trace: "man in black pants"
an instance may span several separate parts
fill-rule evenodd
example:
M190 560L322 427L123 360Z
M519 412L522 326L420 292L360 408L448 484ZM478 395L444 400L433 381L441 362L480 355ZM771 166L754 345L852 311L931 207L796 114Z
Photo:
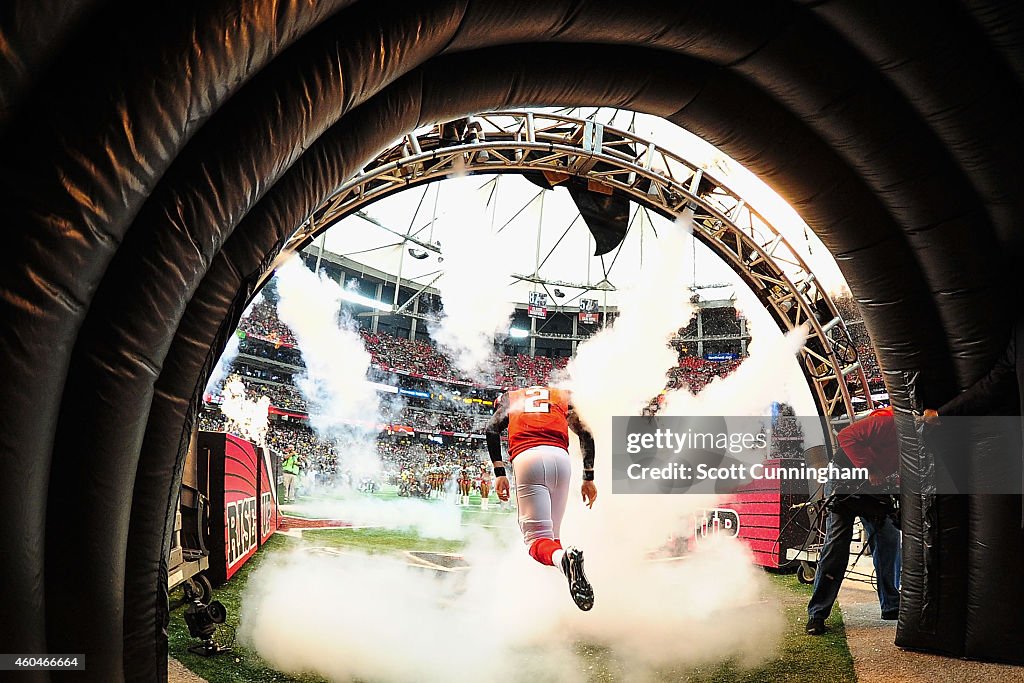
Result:
M897 583L900 570L900 545L899 533L891 519L883 514L867 514L836 503L829 511L825 537L816 571L813 592L808 605L808 620L805 631L809 635L820 635L826 632L825 622L831 611L840 589L848 566L854 521L859 515L867 533L874 566L882 620L897 620L899 612L899 592ZM891 407L874 411L867 417L840 431L838 437L839 444L853 465L868 469L871 484L878 485L898 470L899 452L894 416Z

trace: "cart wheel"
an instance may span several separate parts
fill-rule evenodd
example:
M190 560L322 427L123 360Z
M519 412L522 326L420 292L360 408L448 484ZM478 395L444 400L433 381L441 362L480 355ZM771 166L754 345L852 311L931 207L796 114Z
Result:
M797 577L799 582L806 584L811 584L814 582L816 573L816 567L808 562L802 560L797 571Z
M181 599L183 604L190 603L201 593L201 589L190 579L183 582L180 586L182 593L182 597Z
M204 574L201 573L194 576L191 581L195 587L194 592L202 604L209 604L213 596L212 586L209 580Z

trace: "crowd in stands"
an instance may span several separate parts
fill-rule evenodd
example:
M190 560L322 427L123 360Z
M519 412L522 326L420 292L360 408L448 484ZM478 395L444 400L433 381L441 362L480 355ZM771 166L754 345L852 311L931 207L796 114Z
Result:
M257 400L264 395L270 398L271 405L283 410L307 413L307 402L295 385L283 385L246 382L243 378L247 391L247 397L251 400Z
M569 359L564 357L558 358L551 358L544 356L531 357L523 354L513 356L498 356L495 380L498 385L508 387L523 387L546 384L553 371L564 369Z
M408 426L420 431L480 432L489 417L490 409L469 411L470 405L457 412L447 412L400 404L392 411L384 404L381 411L381 419L389 424ZM297 387L290 385L269 384L250 381L242 375L241 380L246 389L246 399L254 402L265 396L270 399L271 406L282 410L305 414L309 411L306 401ZM209 395L210 403L217 404L222 400L223 384L218 384Z
M472 443L464 442L443 445L430 441L419 440L409 437L397 438L382 434L376 441L375 447L383 466L382 478L391 481L407 472L420 479L428 472L450 474L462 468L478 471L480 465L489 463L483 442ZM269 448L283 454L298 453L301 471L305 474L314 474L321 483L330 483L339 473L346 477L344 460L339 464L338 447L334 441L321 439L306 423L274 420L269 423L266 442ZM199 429L205 431L225 431L228 423L217 407L206 407L199 414Z
M701 322L703 335L711 337L720 336L735 336L741 333L740 319L733 308L702 308L701 313Z
M199 412L198 425L199 431L225 431L226 418L217 408L204 408Z
M472 432L480 432L487 420L487 416L477 416L469 414L434 411L410 407L406 407L393 421L399 424L412 427L418 430L429 431Z
M466 382L468 378L454 370L445 355L429 343L381 333L375 334L365 330L359 331L375 365L451 380ZM286 362L293 361L296 350L278 344L294 344L294 338L288 328L277 319L275 307L264 299L253 306L240 327L249 334L272 340L274 344L262 344L251 339L242 351L249 354L278 359ZM526 354L507 355L497 354L493 382L501 387L521 387L546 383L554 372L564 369L569 359L565 357L553 358L541 355L532 357ZM680 366L672 371L669 388L677 388L684 383L699 392L714 376L726 374L735 367L736 362L714 363L681 354ZM731 309L706 309L704 313L704 333L710 335L735 334L739 332L739 323ZM273 405L287 410L304 410L304 402L295 390L264 389L263 393L271 397Z
M857 350L859 359L861 363L870 386L874 387L883 384L881 369L871 347L866 345L858 345Z
M238 353L267 359L294 366L305 366L300 350L296 347L281 345L277 342L267 341L255 336L248 336L239 342Z
M797 458L802 456L803 450L804 436L801 424L795 416L795 410L788 404L782 404L772 424L770 452L773 457Z
M479 432L485 423L489 408L481 405L458 406L459 410L428 410L422 401L409 400L415 405L404 406L386 418L389 422L428 431ZM363 332L363 338L373 351L374 359L383 364L405 363L394 367L422 372L444 372L441 363L444 356L430 345L382 334L374 335ZM308 412L307 402L297 387L289 383L258 381L249 378L270 379L263 374L271 374L273 379L286 381L291 378L283 371L269 370L261 372L245 363L236 362L232 370L240 372L250 401L267 396L275 408L302 413ZM568 358L531 357L521 354L514 356L498 356L495 380L500 386L517 387L547 383L552 374L566 367ZM701 391L714 377L728 375L741 361L709 361L699 357L684 354L680 345L679 366L670 369L666 389L676 389L686 386L694 393ZM214 403L219 402L220 390L218 385L210 397ZM262 329L273 328L266 324Z
M880 367L864 322L856 302L850 294L836 295L833 300L839 312L846 324L846 328L857 351L858 358L863 368L872 392L884 391L884 384Z
M479 404L457 410L444 411L409 405L400 406L396 411L383 417L387 422L411 427L423 431L479 432L485 424L490 409ZM686 385L693 394L701 391L713 378L728 375L739 365L740 361L709 361L695 356L680 356L679 365L669 371L666 389L678 389ZM302 413L308 413L307 402L298 388L293 385L257 382L241 376L249 400L256 401L265 396L269 398L272 406L281 410ZM546 363L539 363L530 366L531 372L521 386L546 383L553 369L564 367L565 363L551 363L551 359L545 358ZM213 403L220 403L222 386L218 384L208 397Z
M325 467L332 465L335 457L333 441L321 439L306 424L277 420L269 421L266 440L269 447L283 453L293 449L311 462L322 463ZM215 406L205 406L199 413L198 429L202 431L226 431L228 422L222 412ZM245 438L244 434L237 434Z
M321 439L314 431L305 424L276 420L271 423L267 435L267 444L272 450L282 453L295 452L299 454L302 465L307 472L314 472L326 475L333 474L337 469L337 457L335 443L330 440Z
M451 367L447 357L429 343L386 334L375 334L361 329L361 334L375 364L389 368L396 368L444 379L463 381L468 380ZM293 347L296 342L291 330L278 319L275 305L269 299L261 299L254 304L240 324L240 329L249 335L272 342L264 345L252 340L243 340L239 348L243 352L301 366L301 355ZM498 354L495 381L499 386L518 387L546 382L552 371L566 366L567 358L532 357L526 354L506 355ZM849 294L836 295L833 300L843 317L871 384L881 384L881 373L856 302ZM740 331L740 322L732 309L702 309L703 333L707 336L737 335ZM681 335L697 333L693 321ZM700 387L707 382L696 376L691 386ZM720 367L725 373L732 370L728 367ZM707 368L698 368L702 376Z
M842 294L833 295L832 299L840 315L849 327L852 322L861 320L860 312L857 304L851 294L847 293L840 293Z
M247 314L240 322L239 328L247 334L272 341L283 345L296 346L297 342L290 328L278 319L276 304L262 297L252 305Z
M368 350L371 354L374 363L389 368L397 368L421 374L448 379L465 380L451 369L447 358L429 343L412 340L387 334L375 334L362 329L360 333Z
M374 334L362 329L361 334L374 363L383 367L401 369L424 375L463 382L471 379L452 368L447 357L435 347L427 342L411 340L386 334ZM544 356L532 357L523 353L512 356L498 354L495 358L496 365L493 383L505 387L521 387L546 383L553 370L564 368L569 358L551 358Z
M241 379L246 388L246 398L251 401L257 401L264 396L268 397L272 406L279 409L306 413L307 409L306 401L296 386L289 384L275 384L252 381L242 374ZM223 397L223 381L214 386L206 397L211 403L220 403Z
M447 380L466 382L471 379L452 368L448 358L430 343L382 333L376 334L361 328L360 333L375 365L387 368L398 369ZM240 352L300 366L301 362L297 349L291 348L297 343L290 329L277 318L275 307L265 299L254 304L238 327L247 335L240 345ZM531 357L525 354L510 356L498 354L496 358L497 364L494 380L497 385L520 387L546 382L553 369L565 368L568 358ZM259 343L260 339L269 341L269 344Z
M679 365L669 371L668 389L678 389L684 386L688 387L692 393L699 393L714 378L728 375L740 364L740 360L730 361L710 361L694 356L680 356Z

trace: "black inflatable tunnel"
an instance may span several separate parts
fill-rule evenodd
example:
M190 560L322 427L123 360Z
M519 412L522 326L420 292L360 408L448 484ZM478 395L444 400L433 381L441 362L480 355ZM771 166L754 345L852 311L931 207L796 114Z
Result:
M798 210L836 256L861 307L897 407L945 401L984 372L1002 347L1018 304L1017 268L1023 227L1024 4L991 0L932 2L744 0L649 2L565 0L178 0L172 4L103 0L9 0L0 7L0 387L2 651L33 653L85 652L90 681L159 680L166 678L166 558L171 509L202 386L258 278L288 236L331 192L392 139L421 124L504 107L535 105L609 105L661 115L703 136L766 180ZM1024 661L1021 501L1018 497L944 497L921 493L904 411L906 503L904 593L897 643L950 655ZM963 456L980 467L983 453Z

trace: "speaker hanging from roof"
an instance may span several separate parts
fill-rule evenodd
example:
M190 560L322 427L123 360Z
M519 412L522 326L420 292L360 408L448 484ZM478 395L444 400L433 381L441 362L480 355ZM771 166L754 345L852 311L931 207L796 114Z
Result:
M629 198L615 193L612 187L600 182L563 173L545 171L523 173L527 180L545 189L552 189L560 184L566 188L595 240L596 246L594 255L599 256L609 253L621 244L627 232L629 216Z

